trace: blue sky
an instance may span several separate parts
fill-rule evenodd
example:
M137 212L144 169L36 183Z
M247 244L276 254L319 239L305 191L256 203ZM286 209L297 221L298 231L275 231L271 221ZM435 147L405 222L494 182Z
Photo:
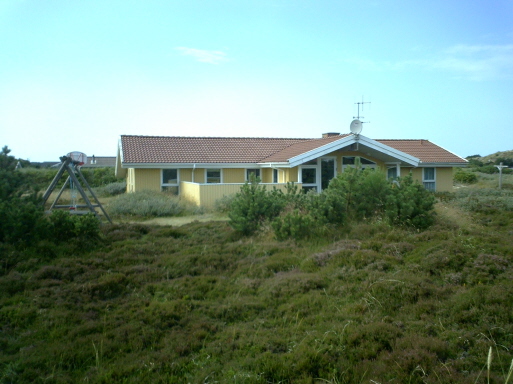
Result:
M8 145L14 156L35 161L52 161L71 151L81 151L91 156L115 156L120 134L183 136L320 137L323 132L349 132L349 124L357 112L355 102L365 99L363 114L363 135L376 139L428 139L463 157L513 149L513 0L440 0L424 1L364 0L359 1L293 0L0 0L0 146Z

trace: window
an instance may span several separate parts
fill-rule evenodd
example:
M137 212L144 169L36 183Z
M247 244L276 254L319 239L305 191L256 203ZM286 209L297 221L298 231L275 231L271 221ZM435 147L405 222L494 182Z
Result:
M220 183L222 182L222 178L221 176L222 174L221 169L206 169L206 183Z
M273 169L273 183L278 183L279 178L278 169Z
M387 177L389 180L393 180L397 179L397 169L396 167L392 167L387 169Z
M260 179L261 177L260 169L246 169L246 180L249 181L251 180L251 175L253 174L256 178Z
M179 169L161 169L161 186L163 191L171 193L177 195L179 186Z
M427 168L423 168L423 184L426 189L431 191L435 191L436 189L436 173L435 168L431 167Z
M322 190L326 189L328 186L331 180L335 177L336 169L336 158L331 158L325 157L327 158L321 158L321 186Z
M354 157L344 156L342 159L342 168L344 171L347 167L351 167L353 168L357 167L361 169L376 169L377 167L376 163L375 162L370 160L363 157Z
M301 169L301 178L302 186L305 191L312 190L318 191L317 190L317 185L316 181L317 177L317 169L316 167L308 166L310 167L305 167Z

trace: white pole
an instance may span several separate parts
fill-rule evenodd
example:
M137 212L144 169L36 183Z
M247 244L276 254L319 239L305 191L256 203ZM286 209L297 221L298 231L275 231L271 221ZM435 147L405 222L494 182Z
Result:
M504 167L503 162L501 162L500 165L496 166L499 170L499 189L502 189L502 170L503 168L507 168L507 166L505 166Z

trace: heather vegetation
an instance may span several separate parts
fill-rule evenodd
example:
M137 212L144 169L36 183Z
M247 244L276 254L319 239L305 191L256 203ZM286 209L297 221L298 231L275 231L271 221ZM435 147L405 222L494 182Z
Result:
M179 227L132 224L97 225L96 221L60 213L49 218L35 214L45 228L51 223L54 235L25 241L0 239L0 383L373 383L508 383L513 355L513 232L513 188L507 179L501 192L496 189L497 177L488 180L478 173L478 181L451 194L440 195L437 203L407 178L389 186L378 174L354 174L336 179L323 195L300 194L293 186L283 195L250 182L236 199L227 199L219 205L229 212L237 209L256 218L257 228L244 233L245 222L225 222L193 223ZM3 176L13 176L17 186L9 194L4 182L0 191L10 199L26 198L26 184L8 168L0 167ZM362 190L375 191L367 202L357 198ZM268 197L273 195L277 202L269 204ZM8 154L0 160L10 163Z

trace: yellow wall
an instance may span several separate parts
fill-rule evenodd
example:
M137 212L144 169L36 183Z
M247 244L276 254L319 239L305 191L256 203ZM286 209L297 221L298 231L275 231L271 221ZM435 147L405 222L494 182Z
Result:
M180 198L181 198L199 206L200 204L200 197L199 190L200 184L199 184L181 181L183 182L180 182Z
M261 170L261 178L263 183L272 183L273 181L273 170L269 168L267 168Z
M197 204L206 205L213 205L214 202L225 195L237 192L240 188L240 184L245 183L245 169L241 168L233 169L223 169L223 183L238 183L234 185L205 184L205 188L195 189L189 185L182 186L182 182L188 182L205 183L205 168L198 168L193 171L192 169L179 169L181 186L180 195L181 195ZM161 169L139 169L129 168L127 171L127 192L134 192L144 190L148 190L161 191ZM436 168L436 191L453 191L453 168L448 167L446 168ZM278 179L279 183L298 182L298 166L290 169L280 169L278 172ZM414 180L422 184L422 168L401 167L401 176L406 176L411 172ZM335 151L329 155L337 157L337 171L339 174L342 170L342 156L356 156L361 155L357 152L349 152ZM261 174L263 183L272 183L273 168L263 168ZM370 160L375 161L382 170L386 172L386 165L368 156L363 156Z
M148 190L159 191L161 190L161 173L160 169L139 169L135 168L134 171L134 191Z
M298 167L294 167L294 168L284 170L285 174L285 178L284 182L298 182Z
M445 192L449 192L453 191L453 168L436 168L436 191Z
M182 181L192 181L192 169L179 169L179 180Z
M223 182L226 183L244 183L245 179L245 169L223 169Z
M186 182L180 182L181 199L182 198L196 205L206 207L213 207L216 201L226 196L232 195L240 191L240 189L243 183L233 184L201 184ZM285 192L286 190L286 184L275 184L271 185L266 185L266 190L271 190L275 187ZM297 185L301 188L300 184Z
M453 192L453 167L435 168L436 180L436 192ZM401 168L401 176L403 177L407 175L411 172L413 179L423 185L423 172L422 168L414 168L410 167L408 168Z

